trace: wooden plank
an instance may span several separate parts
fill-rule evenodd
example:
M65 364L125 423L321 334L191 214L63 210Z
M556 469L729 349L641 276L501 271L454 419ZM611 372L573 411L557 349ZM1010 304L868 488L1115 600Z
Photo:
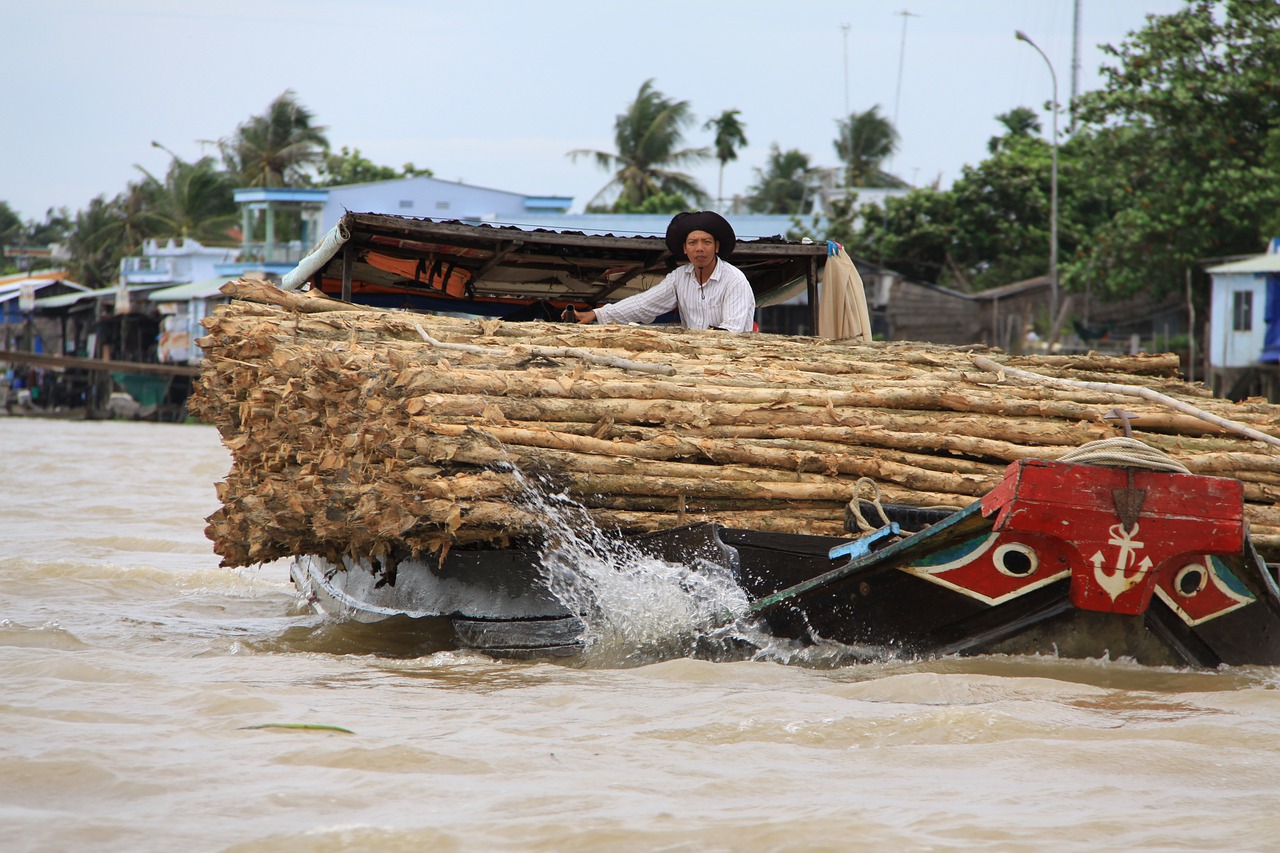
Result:
M199 376L201 368L197 366L150 363L62 356L7 350L0 350L0 362L23 363L46 367L63 368L81 368L89 371L108 372L112 371L180 376Z

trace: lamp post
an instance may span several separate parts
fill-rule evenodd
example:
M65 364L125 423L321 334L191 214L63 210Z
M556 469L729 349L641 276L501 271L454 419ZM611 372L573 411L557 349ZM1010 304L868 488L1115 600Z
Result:
M1051 315L1050 320L1051 336L1057 321L1059 295L1058 264L1057 204L1058 172L1058 92L1056 76L1052 63L1042 49L1037 45L1022 31L1018 30L1015 34L1016 39L1027 43L1041 55L1050 71L1053 90L1052 111L1053 115L1051 144L1052 160L1051 171L1050 228L1051 236L1049 264L1050 268L1049 274L1051 287Z
M847 48L848 36L851 25L845 22L841 27L843 35L844 82L844 117L846 121L850 113L849 96L848 52Z

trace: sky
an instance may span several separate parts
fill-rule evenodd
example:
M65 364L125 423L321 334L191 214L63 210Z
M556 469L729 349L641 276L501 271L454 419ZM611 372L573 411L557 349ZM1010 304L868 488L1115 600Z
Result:
M0 0L0 197L25 220L43 221L48 208L84 209L95 195L112 197L147 170L162 176L170 159L156 141L187 161L216 152L216 142L290 88L326 130L332 148L355 148L378 165L430 167L439 178L526 194L572 196L577 213L610 179L591 159L566 156L573 149L614 150L614 123L648 78L667 97L688 101L697 121L685 131L688 146L711 146L706 119L737 108L749 143L724 170L724 196L747 192L773 145L806 153L816 166L838 166L834 142L840 117L876 106L897 125L901 139L889 169L915 185L950 185L964 166L985 159L988 139L1002 131L995 117L1019 105L1036 109L1048 133L1053 85L1046 59L1013 34L1021 29L1043 50L1056 73L1060 101L1065 104L1072 89L1074 0L739 0L735 2L527 0L343 0ZM1184 0L1080 0L1078 92L1100 87L1101 44L1119 45L1151 15L1181 9ZM718 193L719 163L687 169L713 197Z

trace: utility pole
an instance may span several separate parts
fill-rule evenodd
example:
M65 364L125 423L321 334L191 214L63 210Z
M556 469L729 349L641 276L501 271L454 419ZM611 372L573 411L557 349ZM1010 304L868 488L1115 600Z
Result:
M894 131L900 133L898 124L900 101L905 55L905 47L908 18L921 16L904 9L898 13L903 19L902 32L900 46L900 54L894 105L893 124ZM889 166L892 170L894 157L891 156Z
M844 75L844 113L843 118L847 120L850 113L849 88L848 47L848 37L851 26L848 22L841 25L843 37Z
M1073 47L1071 71L1070 106L1069 133L1074 136L1076 125L1075 105L1078 94L1080 68L1080 38L1081 0L1074 0L1073 9Z
M908 18L921 16L902 9L898 14L903 17L903 21L900 48L900 54L895 97L893 121L896 131L898 122L900 101L905 55L905 46Z

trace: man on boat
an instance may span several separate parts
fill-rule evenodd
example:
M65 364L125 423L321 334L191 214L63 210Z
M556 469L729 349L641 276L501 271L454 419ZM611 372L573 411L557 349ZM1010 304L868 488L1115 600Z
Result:
M649 323L662 314L678 309L682 326L693 329L712 328L735 332L753 331L755 305L754 294L745 275L722 258L732 253L737 239L732 227L724 217L712 210L678 213L668 226L665 241L670 252L678 261L688 261L667 275L658 285L614 303L593 310L565 311L564 319L583 323Z

